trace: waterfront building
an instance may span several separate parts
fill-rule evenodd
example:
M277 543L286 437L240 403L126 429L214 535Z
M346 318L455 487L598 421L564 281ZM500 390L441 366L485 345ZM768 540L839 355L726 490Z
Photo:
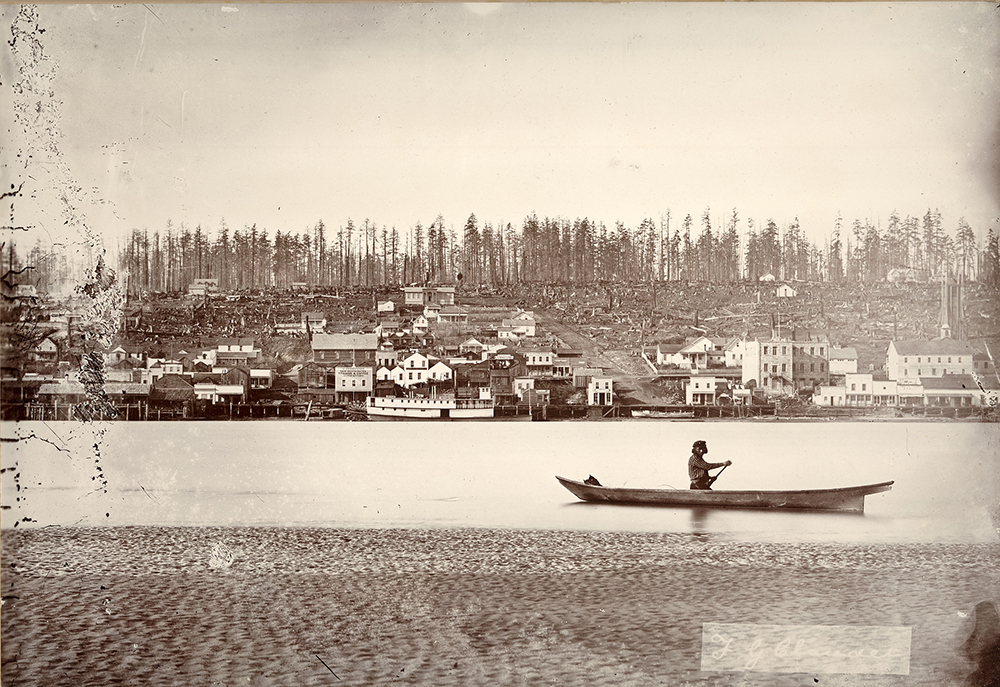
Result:
M745 341L742 369L742 382L746 385L751 383L773 395L792 394L804 389L813 389L818 385L829 384L829 343L824 335L797 335L791 339L775 338L763 341Z
M373 368L368 366L338 365L334 371L335 383L334 387L340 400L354 400L368 396L373 392Z
M720 395L729 395L729 384L727 380L713 376L699 375L692 375L688 380L685 389L686 405L717 405Z
M596 376L591 378L587 386L587 391L588 405L593 406L611 406L613 403L613 381L612 377Z
M973 365L975 350L969 342L946 338L927 340L891 341L888 347L886 359L886 373L889 379L904 383L918 383L917 380L924 377L940 377L946 374L968 374L974 371Z
M837 407L846 405L846 388L841 385L821 385L816 388L813 398L813 403L822 406Z

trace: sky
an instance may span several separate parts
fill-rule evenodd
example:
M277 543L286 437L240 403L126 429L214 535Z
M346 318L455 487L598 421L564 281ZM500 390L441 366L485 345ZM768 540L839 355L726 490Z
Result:
M254 224L271 232L304 231L321 219L330 228L368 221L402 230L440 215L459 232L472 212L482 222L519 224L531 213L637 226L646 216L659 220L669 209L673 226L710 208L716 228L735 207L742 221L790 223L795 217L814 241L830 234L837 216L886 223L889 213L918 215L938 207L951 234L963 215L981 237L1000 224L1000 14L993 3L849 3L427 4L41 5L31 34L41 48L26 71L24 40L5 58L4 82L15 82L14 105L44 100L41 116L21 116L6 127L23 156L2 166L11 183L28 182L13 202L11 222L52 243L93 234L111 241L135 227L162 231L168 220L216 231L224 218L231 230ZM3 8L4 24L16 24L17 7Z

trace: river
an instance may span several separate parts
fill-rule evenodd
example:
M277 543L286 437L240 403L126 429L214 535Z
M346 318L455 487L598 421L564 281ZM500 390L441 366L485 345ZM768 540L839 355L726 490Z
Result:
M184 525L400 528L482 528L691 533L710 539L740 541L855 543L991 542L998 538L990 513L999 500L1000 426L949 422L671 422L647 421L519 423L260 422L80 423L61 422L4 424L3 437L36 437L2 444L2 526ZM708 441L711 461L733 460L716 489L803 489L836 487L895 480L892 491L867 497L865 515L654 508L582 504L555 482L555 474L581 479L592 473L608 486L687 487L686 460L695 439Z

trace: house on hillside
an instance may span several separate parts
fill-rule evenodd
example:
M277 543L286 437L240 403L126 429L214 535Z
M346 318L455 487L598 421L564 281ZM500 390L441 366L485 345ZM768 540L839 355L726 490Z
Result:
M798 296L798 293L796 289L788 284L782 284L776 287L775 292L776 297L781 298L794 298Z
M315 311L304 311L301 315L301 330L313 333L323 333L327 325L327 318L323 312Z
M44 337L33 347L29 351L27 356L29 360L45 363L51 363L56 361L58 357L58 348L54 342L48 337Z
M414 318L411 324L411 328L414 335L424 335L428 333L430 326L430 320L427 316L422 314Z
M454 305L455 299L455 287L451 286L414 286L410 287L403 287L404 297L404 304L409 307L421 307L431 303L442 305Z
M446 306L442 306L438 314L438 321L444 324L452 324L467 325L469 320L468 312L457 306L450 305Z
M681 365L685 358L679 353L684 345L682 344L669 344L659 343L657 347L656 359L657 365Z
M485 353L488 347L483 343L474 338L470 338L459 344L459 350L460 354L466 354L473 353L481 358Z
M522 311L517 313L512 317L502 321L502 328L510 327L517 336L532 337L536 336L536 322L528 311Z
M513 342L518 341L520 337L512 326L501 326L497 328L497 338L501 341Z

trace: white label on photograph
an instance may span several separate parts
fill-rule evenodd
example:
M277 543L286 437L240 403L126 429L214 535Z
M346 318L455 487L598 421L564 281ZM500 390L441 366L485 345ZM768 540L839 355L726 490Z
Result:
M750 624L705 623L703 627L701 671L803 673L888 674L909 675L911 627L876 626L766 625Z

